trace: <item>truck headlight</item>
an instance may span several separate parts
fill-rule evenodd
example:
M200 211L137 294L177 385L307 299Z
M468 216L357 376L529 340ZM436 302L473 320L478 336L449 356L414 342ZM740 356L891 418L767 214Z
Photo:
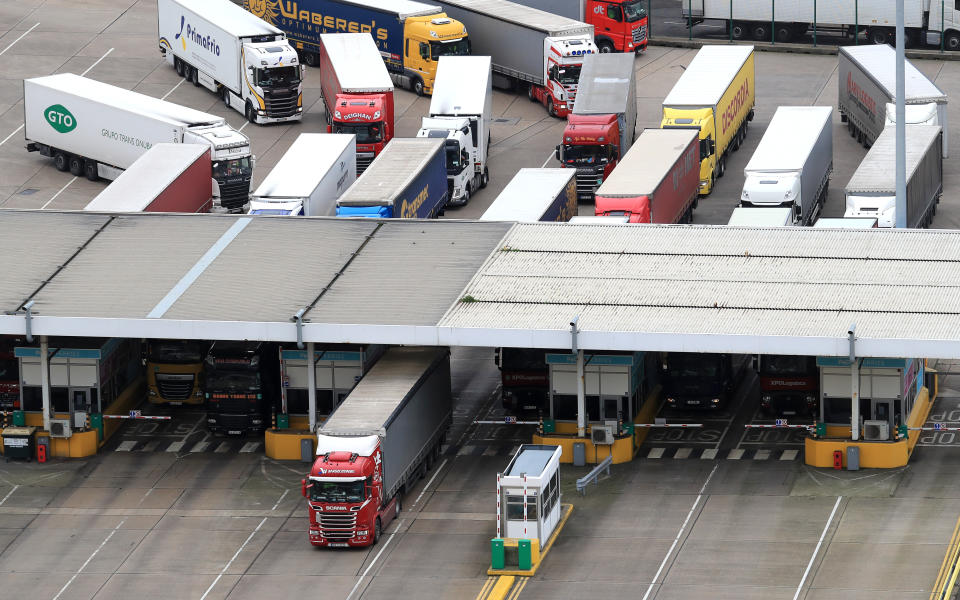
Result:
M262 419L254 419L250 421L252 424L257 425L262 424Z
M667 401L670 404L675 404L676 401L675 398L669 397L668 396Z
M761 399L762 404L767 405L769 405L772 401L772 396L768 394L767 395L763 395Z
M207 421L209 423L216 423L216 419L212 418L208 418Z
M156 396L157 394L157 392L152 389L149 390L149 395L152 396Z
M714 404L718 404L720 403L720 399L718 398L714 398L710 401Z

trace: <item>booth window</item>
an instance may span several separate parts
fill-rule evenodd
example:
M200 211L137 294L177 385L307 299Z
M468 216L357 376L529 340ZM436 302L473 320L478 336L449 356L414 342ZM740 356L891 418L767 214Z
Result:
M576 395L564 394L553 394L553 418L557 420L577 420L577 400Z
M549 516L553 508L556 504L559 498L559 470L549 480L544 490L542 508L544 516Z
M506 499L506 516L507 520L520 521L524 519L523 512L523 495L508 495ZM527 499L527 520L537 520L537 496L528 494Z
M307 415L309 412L308 390L301 388L289 388L286 390L287 400L287 410L289 414L298 415ZM329 415L333 410L333 392L328 389L316 389L316 401L317 413L321 415Z
M43 407L42 394L42 390L41 386L23 386L23 410L41 412ZM51 386L51 401L54 412L62 413L69 412L69 388L56 386Z

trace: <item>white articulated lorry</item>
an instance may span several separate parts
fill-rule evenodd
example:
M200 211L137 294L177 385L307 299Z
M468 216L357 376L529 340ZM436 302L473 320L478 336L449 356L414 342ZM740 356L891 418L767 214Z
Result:
M248 214L324 216L335 216L337 199L356 179L356 147L355 136L351 134L332 134L302 133L292 144L251 196Z
M827 195L829 180L833 165L832 124L832 107L811 106L781 107L777 109L758 146L744 170L745 178L740 205L746 207L792 207L794 224L812 225L820 214Z
M228 0L157 0L159 48L162 55L183 77L220 95L226 104L242 113L252 123L269 123L302 120L302 86L301 67L296 53L283 32Z
M155 144L160 142L202 144L211 147L212 177L218 188L212 195L228 210L239 211L248 198L254 161L248 138L228 125L224 118L68 73L24 80L24 114L26 149L53 158L58 169L95 180L99 177L113 180Z
M896 137L894 128L888 128L883 131L849 181L845 189L846 212L843 217L878 218L878 227L896 227L896 197L895 174ZM941 156L942 128L935 126L906 124L906 228L924 228L930 226L942 193L943 163Z
M417 137L445 138L446 164L449 192L449 206L465 205L476 190L486 187L489 180L488 155L492 109L491 58L486 56L442 56L439 61L430 108L429 117L424 117Z
M895 120L895 112L890 108L895 101L896 79L895 51L888 45L841 47L838 54L838 105L842 122L847 123L849 133L868 149L884 130L887 124ZM948 157L947 95L907 60L905 64L905 98L907 123L938 125L943 129L942 156Z
M575 174L571 169L521 168L480 218L481 221L548 222L568 222L578 211Z

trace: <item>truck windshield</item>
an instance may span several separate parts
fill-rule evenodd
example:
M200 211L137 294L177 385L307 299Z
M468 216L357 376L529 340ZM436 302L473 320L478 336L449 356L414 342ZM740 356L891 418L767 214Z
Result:
M563 145L563 162L567 164L584 165L596 164L600 162L602 158L606 156L605 146L592 146L570 145Z
M698 354L677 353L668 355L666 366L666 370L669 377L674 378L703 377L716 377L719 373L719 357L714 355L706 354Z
M635 22L645 17L646 17L646 11L641 4L642 0L636 0L633 2L627 2L622 5L623 7L624 17L627 22Z
M457 41L444 43L445 42L431 42L431 57L435 60L444 55L453 56L464 56L470 54L470 45L468 39L462 39Z
M151 342L149 346L149 361L156 363L176 363L183 364L196 363L202 360L202 351L199 343L168 341Z
M260 390L260 377L259 373L246 373L226 372L213 370L208 372L206 376L207 386L208 390L229 391L243 391L243 392Z
M562 85L574 85L578 84L581 71L582 65L569 65L559 66L554 65L550 72L553 79L557 81Z
M286 66L282 67L277 67L256 69L255 76L255 82L258 86L267 88L274 87L285 87L298 85L300 82L300 72L298 67L292 66Z
M445 147L446 153L446 166L448 174L460 174L469 163L469 159L466 155L466 152L461 152L459 143L453 140L448 140Z
M352 134L356 135L357 143L363 144L374 143L382 141L383 137L382 130L382 122L368 124L356 125L336 123L333 128L334 133Z
M761 373L768 375L795 375L802 376L810 373L815 365L811 365L812 357L802 356L778 355L770 355L761 357L760 366Z
M339 482L323 481L312 481L309 488L310 496L310 500L316 502L362 502L365 498L364 482L361 480L356 481Z
M232 177L245 176L249 176L252 172L249 156L248 157L229 160L221 160L213 164L213 177L218 180Z

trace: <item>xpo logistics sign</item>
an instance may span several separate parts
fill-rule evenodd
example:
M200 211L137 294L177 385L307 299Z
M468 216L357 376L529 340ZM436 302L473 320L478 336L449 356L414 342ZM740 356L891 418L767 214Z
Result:
M75 129L77 124L76 120L70 111L60 104L56 104L45 109L44 116L47 122L57 131L61 133L67 133Z

